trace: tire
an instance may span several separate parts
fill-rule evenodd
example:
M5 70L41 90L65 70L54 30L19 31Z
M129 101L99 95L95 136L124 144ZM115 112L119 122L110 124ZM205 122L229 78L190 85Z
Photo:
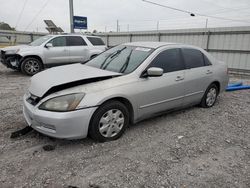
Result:
M22 73L26 74L30 76L31 76L41 71L43 67L42 64L42 63L39 59L31 57L32 58L28 58L24 59L22 63L21 64L21 69Z
M208 108L212 107L215 103L217 99L217 97L219 93L218 86L217 88L216 84L211 84L207 89L204 95L200 104L200 106L204 108Z
M96 111L92 117L90 124L89 131L89 136L94 140L99 142L103 142L115 140L121 137L122 135L125 131L129 123L129 114L128 110L124 104L118 101L109 101L100 106Z

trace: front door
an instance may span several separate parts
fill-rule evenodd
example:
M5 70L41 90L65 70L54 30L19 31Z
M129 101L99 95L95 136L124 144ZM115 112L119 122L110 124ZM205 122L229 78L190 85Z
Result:
M52 47L44 47L44 50L45 64L50 65L58 65L68 63L70 62L70 55L69 50L66 44L66 38L65 36L62 36L54 38L47 43L52 43Z
M177 108L182 106L183 99L184 95L185 83L184 85L185 77L185 67L180 53L180 49L177 48L173 49L168 49L163 51L159 53L156 57L151 63L149 67L158 67L164 69L164 74L159 77L154 77L140 78L140 84L138 84L137 91L140 91L136 99L138 102L138 110L139 118L143 118L152 114L171 109Z

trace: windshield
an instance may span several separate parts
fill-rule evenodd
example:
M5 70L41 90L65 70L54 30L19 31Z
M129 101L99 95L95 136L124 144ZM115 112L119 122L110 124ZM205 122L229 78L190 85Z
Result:
M49 39L53 37L51 36L44 36L42 37L41 37L35 40L28 45L32 46L39 46Z
M85 65L92 66L98 68L107 70L115 72L127 74L135 70L148 56L152 53L153 49L149 48L133 46L128 46L120 45L106 51L95 58L86 63Z

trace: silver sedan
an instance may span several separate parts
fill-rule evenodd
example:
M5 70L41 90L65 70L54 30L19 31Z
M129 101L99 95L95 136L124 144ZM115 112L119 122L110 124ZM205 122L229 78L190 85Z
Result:
M58 67L47 70L37 74L31 78L31 84L23 99L23 114L29 126L42 133L53 137L70 139L83 138L89 136L95 140L103 142L113 140L119 138L124 132L129 125L149 117L168 111L198 104L202 107L206 108L211 107L215 104L217 97L220 92L224 91L228 83L228 77L226 64L215 59L203 49L193 46L173 43L151 42L137 42L133 43L128 43L117 46L105 52L91 60L85 64L77 64Z

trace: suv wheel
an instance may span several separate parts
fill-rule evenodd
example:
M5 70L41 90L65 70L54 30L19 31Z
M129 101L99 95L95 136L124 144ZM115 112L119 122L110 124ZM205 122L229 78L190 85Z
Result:
M118 101L110 101L101 106L97 110L92 117L92 118L89 129L89 134L91 138L97 141L102 142L108 141L115 140L121 137L129 123L129 113L125 105Z
M42 63L39 59L35 58L27 58L25 59L24 59L21 65L21 70L23 73L31 76L41 71L42 69Z
M206 108L212 107L215 103L217 99L218 93L218 88L215 84L211 84L207 89L202 99L201 103L201 107Z

